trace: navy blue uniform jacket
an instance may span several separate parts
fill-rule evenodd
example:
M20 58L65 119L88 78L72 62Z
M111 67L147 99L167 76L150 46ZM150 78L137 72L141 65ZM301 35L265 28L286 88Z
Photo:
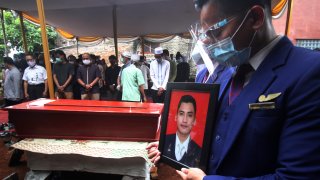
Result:
M235 100L231 106L232 110L227 121L231 121L223 147L216 147L221 149L221 154L218 158L218 163L210 170L213 174L205 177L204 179L265 179L320 179L320 53L302 48L294 47L287 37L283 37L264 60L252 76L249 83ZM265 109L249 110L249 104L256 103L261 95L265 96L276 93L281 93L281 95L269 101L275 103L275 109ZM228 85L224 92L228 90Z

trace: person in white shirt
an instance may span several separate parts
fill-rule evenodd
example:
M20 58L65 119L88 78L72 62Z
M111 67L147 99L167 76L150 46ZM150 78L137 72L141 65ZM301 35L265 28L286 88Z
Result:
M166 88L168 82L170 70L170 63L166 60L162 58L163 50L161 47L157 47L159 48L155 48L155 56L156 60L152 61L150 65L150 73L151 79L153 83L152 90L152 94L153 102L156 103L163 103L164 101L165 96Z
M48 90L47 79L47 72L44 67L40 66L36 64L35 56L31 54L27 54L26 56L26 60L28 64L29 67L25 69L23 76L24 84L24 90L25 98L30 100L34 100L40 98L47 97Z
M177 124L177 130L175 134L166 135L165 139L163 155L175 160L181 163L190 167L198 167L199 165L201 153L201 149L199 145L191 139L190 134L192 130L196 123L196 102L194 98L190 95L183 95L179 101L177 113L175 117L175 120Z

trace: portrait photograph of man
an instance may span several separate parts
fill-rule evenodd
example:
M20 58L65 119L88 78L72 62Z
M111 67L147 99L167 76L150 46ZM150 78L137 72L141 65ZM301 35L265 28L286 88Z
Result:
M170 128L176 130L172 133L167 131L165 138L164 149L163 155L168 157L185 165L191 167L195 167L199 166L201 155L201 151L202 151L201 147L202 143L201 141L203 136L203 132L194 132L194 127L198 124L196 116L197 114L197 102L195 98L191 95L186 94L181 96L180 100L177 99L178 103L173 99L170 104L177 107L176 109L170 108L171 119L170 116L168 122L168 127L172 127ZM197 134L199 140L200 138L200 143L195 142L191 134ZM177 96L171 96L176 98ZM174 112L174 118L172 116Z

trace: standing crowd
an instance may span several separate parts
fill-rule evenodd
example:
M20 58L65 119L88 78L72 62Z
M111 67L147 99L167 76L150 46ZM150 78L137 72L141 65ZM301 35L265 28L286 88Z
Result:
M166 91L167 82L185 82L189 81L190 68L184 57L178 52L174 61L173 54L170 55L168 50L157 47L154 52L155 59L148 63L145 56L141 56L130 52L122 52L120 59L122 64L121 68L118 63L118 58L114 55L109 56L109 60L110 66L108 67L104 59L100 59L100 56L95 56L94 54L84 53L76 57L72 55L67 56L62 50L58 50L53 53L50 60L51 64L54 88L54 95L56 99L103 100L140 102L147 102L163 103ZM4 92L5 106L9 106L21 103L26 100L28 101L48 97L48 89L47 72L42 54L37 56L33 54L16 54L13 59L9 57L4 57L3 86Z

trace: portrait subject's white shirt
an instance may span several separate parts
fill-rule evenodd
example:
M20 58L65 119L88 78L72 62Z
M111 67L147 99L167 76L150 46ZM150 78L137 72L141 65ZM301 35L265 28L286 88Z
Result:
M181 143L177 134L176 135L175 150L175 156L178 162L179 161L180 161L185 153L186 153L188 149L188 145L190 140L190 134L188 137L183 143Z

